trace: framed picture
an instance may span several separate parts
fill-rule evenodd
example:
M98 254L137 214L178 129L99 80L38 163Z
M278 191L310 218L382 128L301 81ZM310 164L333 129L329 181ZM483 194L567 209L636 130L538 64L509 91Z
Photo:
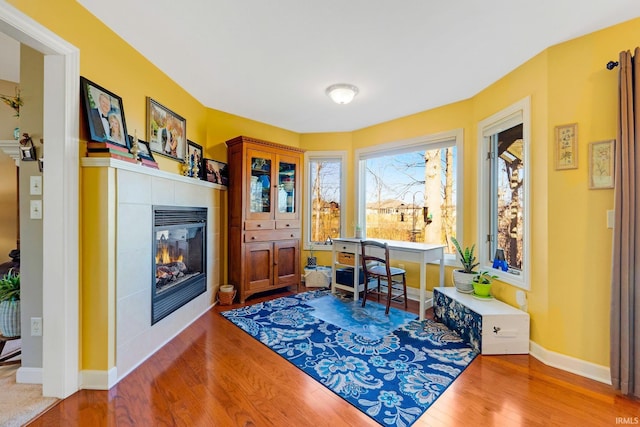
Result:
M205 174L206 181L219 184L224 186L228 186L228 168L226 163L221 162L211 159L204 159L203 163Z
M138 155L141 159L149 160L150 161L155 162L155 160L152 153L148 142L139 139L137 140L139 150ZM133 145L133 136L129 135L129 143L132 148Z
M555 166L556 170L571 169L578 169L578 146L577 123L562 125L555 127Z
M192 141L187 140L187 156L188 162L193 162L188 165L198 165L199 170L198 173L198 178L204 179L204 171L202 159L203 159L203 151L202 146Z
M614 188L614 166L615 140L608 140L610 141L594 142L589 144L589 189L607 189Z
M151 151L155 152L181 162L184 162L186 150L186 119L185 119L147 96L147 137Z
M97 142L108 142L129 148L122 99L113 93L81 76L81 92L86 114L89 129L90 139Z

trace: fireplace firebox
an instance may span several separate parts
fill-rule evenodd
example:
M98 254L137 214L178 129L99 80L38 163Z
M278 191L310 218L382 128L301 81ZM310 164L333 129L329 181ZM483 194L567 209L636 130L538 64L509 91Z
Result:
M206 291L206 236L207 208L195 207L153 206L153 233L154 239L153 248L152 311L152 324L156 323L199 295Z

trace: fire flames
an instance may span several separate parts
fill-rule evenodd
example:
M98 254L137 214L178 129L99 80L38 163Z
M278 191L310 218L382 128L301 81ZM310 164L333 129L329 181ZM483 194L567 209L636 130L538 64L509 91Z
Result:
M171 258L168 247L165 246L159 249L157 253L155 258L156 262L156 265L164 265L169 264L175 262L183 262L183 256L181 253L177 258L173 259Z

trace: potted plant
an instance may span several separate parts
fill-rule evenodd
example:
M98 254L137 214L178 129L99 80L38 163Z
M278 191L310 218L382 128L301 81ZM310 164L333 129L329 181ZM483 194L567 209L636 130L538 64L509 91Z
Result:
M314 247L313 244L310 244L309 248L310 252L310 254L307 258L307 267L313 267L315 268L317 264L317 259L314 255L314 250L313 252Z
M476 262L476 258L474 254L475 243L471 248L467 247L463 250L454 236L451 239L460 257L463 269L453 269L453 281L457 291L464 293L470 293L474 292L472 284L474 278L478 273L473 270L480 264Z
M20 336L21 331L20 326L20 275L9 272L0 279L0 333L6 337L11 337Z
M475 295L479 297L490 298L491 294L490 293L493 280L497 278L497 276L491 274L487 271L483 271L476 275L473 279L473 290Z

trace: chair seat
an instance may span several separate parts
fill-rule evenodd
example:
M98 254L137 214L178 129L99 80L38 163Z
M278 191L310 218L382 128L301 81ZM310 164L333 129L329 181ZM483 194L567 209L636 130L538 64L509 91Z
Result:
M370 240L365 240L361 242L361 258L363 271L365 276L364 287L364 292L362 302L362 307L365 307L369 292L378 296L379 301L381 296L386 296L387 300L385 314L389 314L391 300L398 298L404 299L405 311L407 307L406 270L399 268L389 266L389 248L387 243ZM377 289L369 291L369 286L370 282ZM384 258L378 256L381 248L384 252ZM367 253L367 247L376 251L373 253ZM393 279L400 275L400 279ZM376 262L372 266L370 262ZM396 291L400 292L394 295Z
M377 265L370 268L368 270L369 273L375 275L382 276L386 276L387 272L386 267L381 265ZM403 269L398 268L394 267L390 267L390 271L392 276L400 275L405 273L407 272Z

